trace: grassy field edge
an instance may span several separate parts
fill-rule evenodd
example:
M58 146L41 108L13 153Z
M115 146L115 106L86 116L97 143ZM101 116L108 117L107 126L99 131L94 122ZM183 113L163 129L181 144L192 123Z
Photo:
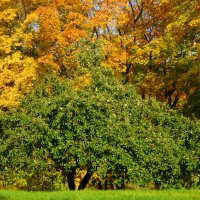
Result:
M200 198L200 190L196 189L194 190L164 190L160 191L150 190L127 190L121 191L123 190L113 191L98 191L92 190L80 191L76 191L42 192L33 192L14 190L0 190L0 200L199 200Z

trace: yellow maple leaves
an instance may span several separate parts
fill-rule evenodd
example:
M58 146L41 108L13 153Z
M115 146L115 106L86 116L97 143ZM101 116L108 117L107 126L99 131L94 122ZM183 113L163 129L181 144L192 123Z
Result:
M0 21L3 22L8 23L15 19L15 18L17 15L17 9L7 9L1 12L0 13Z
M189 25L193 27L199 27L200 25L200 18L196 18L198 19L194 19L190 21Z
M19 96L25 94L30 88L31 90L32 82L36 77L36 73L35 69L37 68L37 64L34 59L29 57L25 57L18 51L11 55L6 57L5 58L1 63L0 74L0 89L1 93L0 104L1 108L3 106L14 105L18 103L19 97Z

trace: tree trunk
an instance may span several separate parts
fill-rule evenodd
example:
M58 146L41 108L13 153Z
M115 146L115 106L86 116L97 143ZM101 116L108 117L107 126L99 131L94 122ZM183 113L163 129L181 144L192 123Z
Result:
M68 184L69 190L75 190L76 189L75 184L75 180L74 182L75 178L76 168L72 169L69 173L68 171L67 173Z

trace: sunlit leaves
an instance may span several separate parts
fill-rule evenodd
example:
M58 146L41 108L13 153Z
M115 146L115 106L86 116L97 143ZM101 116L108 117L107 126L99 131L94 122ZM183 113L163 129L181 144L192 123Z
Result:
M67 69L74 70L78 65L76 59L76 55L79 41L87 36L89 28L87 14L89 2L73 1L61 1L32 0L28 1L21 1L14 3L14 1L4 1L0 5L3 10L0 13L0 22L1 26L0 31L0 39L1 45L0 50L1 72L1 106L5 106L16 103L18 98L21 94L26 93L25 88L30 89L31 81L50 70L56 71L58 74L69 73ZM18 86L27 84L27 87ZM8 97L11 100L7 101Z
M16 52L10 56L5 57L4 61L2 62L1 63L0 85L1 95L0 105L4 107L14 104L18 103L19 96L26 93L27 91L31 89L32 85L32 81L35 79L36 73L37 64L35 60L33 58L29 57L24 57L20 52Z
M71 76L79 68L79 63L77 60L77 55L82 47L82 40L101 42L101 52L103 52L104 59L102 65L113 69L117 79L126 82L137 84L139 93L144 93L148 96L154 94L158 100L166 102L172 101L171 107L182 106L174 99L183 100L188 97L186 90L191 90L188 73L193 67L198 66L199 42L199 6L197 0L190 1L188 0L181 1L175 0L150 0L146 1L142 0L97 1L87 0L26 0L28 1L0 0L0 60L3 64L17 52L21 52L21 56L34 59L34 64L31 69L37 71L36 76L46 73L49 70L56 71L58 75L65 76ZM147 81L149 86L144 90L142 86L147 85ZM3 85L2 88L8 88Z

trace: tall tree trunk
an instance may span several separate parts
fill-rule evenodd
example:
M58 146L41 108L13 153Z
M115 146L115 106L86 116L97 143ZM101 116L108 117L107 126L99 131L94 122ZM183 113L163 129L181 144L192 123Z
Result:
M75 182L75 178L76 168L73 168L73 170L72 168L70 172L67 172L68 186L70 191L71 190L75 190L76 189Z
M87 172L81 181L79 185L78 190L82 190L85 189L85 188L93 174L93 172L89 170L87 170Z

